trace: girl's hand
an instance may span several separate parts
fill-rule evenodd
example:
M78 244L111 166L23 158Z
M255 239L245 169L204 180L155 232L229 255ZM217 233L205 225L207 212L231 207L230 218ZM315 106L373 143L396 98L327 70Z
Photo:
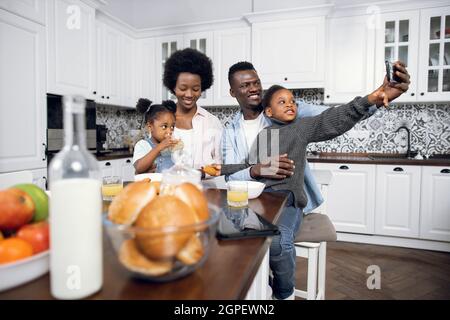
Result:
M160 151L164 150L168 148L170 148L176 145L179 141L179 139L175 139L171 136L167 136L164 140L159 143L158 146L160 149Z
M216 177L221 175L221 165L219 164L212 164L201 168L201 170L202 172L211 176L215 176Z
M378 106L388 107L390 101L395 99L408 90L410 82L410 77L404 63L400 61L396 61L395 64L396 72L396 76L402 81L398 83L390 83L385 77L382 85L372 93L369 96L369 102Z

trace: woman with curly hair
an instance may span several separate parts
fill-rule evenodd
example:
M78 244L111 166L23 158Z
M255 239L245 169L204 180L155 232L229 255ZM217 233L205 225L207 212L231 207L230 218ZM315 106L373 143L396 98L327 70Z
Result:
M176 108L176 126L174 132L174 136L181 139L184 145L184 150L192 159L192 164L194 168L199 169L212 163L221 163L220 150L220 144L223 127L219 119L201 107L197 105L197 102L203 92L211 87L213 83L213 79L212 62L206 55L194 49L187 48L183 50L177 51L170 56L165 64L163 79L164 85L177 97Z

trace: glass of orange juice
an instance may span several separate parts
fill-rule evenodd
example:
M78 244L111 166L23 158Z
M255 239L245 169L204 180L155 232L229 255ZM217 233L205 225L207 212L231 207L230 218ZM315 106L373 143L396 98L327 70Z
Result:
M123 182L121 177L119 176L104 176L103 179L102 188L102 192L103 200L112 201L114 197L122 191L123 187Z
M243 181L229 181L227 184L227 202L230 207L244 207L248 206L248 187L247 182Z

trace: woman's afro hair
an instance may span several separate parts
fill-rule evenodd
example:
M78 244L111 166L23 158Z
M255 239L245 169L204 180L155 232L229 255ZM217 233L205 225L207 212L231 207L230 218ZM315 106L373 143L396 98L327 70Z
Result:
M201 90L202 92L210 88L213 83L213 73L211 60L204 54L194 49L188 48L174 52L168 59L165 64L163 78L163 83L173 94L178 77L181 72L186 72L199 75L201 79Z

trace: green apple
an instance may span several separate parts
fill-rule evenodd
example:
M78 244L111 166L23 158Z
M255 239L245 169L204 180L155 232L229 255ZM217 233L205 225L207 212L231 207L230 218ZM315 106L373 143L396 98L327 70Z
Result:
M49 211L48 206L48 196L44 190L33 184L18 184L12 187L21 190L27 193L32 199L35 205L35 211L32 222L36 222L47 220Z

